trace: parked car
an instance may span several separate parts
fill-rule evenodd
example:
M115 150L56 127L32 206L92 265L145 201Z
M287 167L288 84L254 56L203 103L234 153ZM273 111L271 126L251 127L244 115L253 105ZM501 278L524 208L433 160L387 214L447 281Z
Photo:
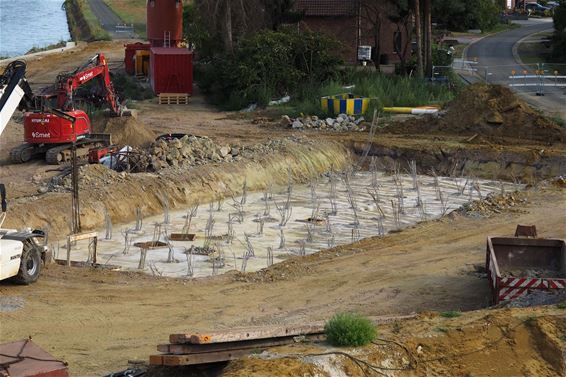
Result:
M531 12L536 13L544 14L545 11L549 11L551 8L543 6L537 3L527 3L526 5L526 9Z
M560 5L559 2L555 1L550 1L546 3L546 7L549 7L547 8L553 9L559 6Z

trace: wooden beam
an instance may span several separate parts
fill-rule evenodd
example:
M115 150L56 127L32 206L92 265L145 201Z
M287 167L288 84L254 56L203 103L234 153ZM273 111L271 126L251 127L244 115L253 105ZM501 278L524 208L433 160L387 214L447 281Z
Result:
M72 234L68 236L68 240L71 242L73 242L81 240L93 238L97 238L98 237L98 233L96 232L88 232L86 233Z
M227 351L194 354L188 355L150 355L150 365L178 366L182 366L203 364L226 361L235 360L245 356L256 352L257 351L251 348L249 349L243 349Z
M195 344L163 344L157 346L157 350L160 352L177 355L227 351L238 349L254 349L272 347L297 343L299 341L322 341L326 339L326 337L323 333L300 336L293 336L251 340L225 343Z
M242 341L254 339L263 339L277 337L294 336L311 334L324 332L324 322L319 322L308 325L288 326L273 326L246 328L232 329L221 331L202 333L170 334L170 342L176 344L190 343L193 344L201 344L218 343Z
M204 344L230 342L243 341L255 339L263 339L277 337L293 336L324 333L325 322L321 321L303 325L289 325L267 326L244 328L237 328L204 333L191 333L171 334L169 338L170 343L177 344L183 344L187 343L196 344ZM370 317L369 319L376 325L387 323L397 320L401 320L415 318L417 314L409 314L411 315Z

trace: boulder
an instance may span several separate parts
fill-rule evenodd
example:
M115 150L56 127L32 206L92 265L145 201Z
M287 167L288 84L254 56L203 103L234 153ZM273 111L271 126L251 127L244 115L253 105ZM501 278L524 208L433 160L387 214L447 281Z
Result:
M300 121L299 120L295 120L292 124L292 128L295 129L300 129L304 128L304 124Z
M230 152L232 156L238 156L240 153L240 149L235 147L233 147Z
M226 146L219 148L219 153L222 158L223 158L229 155L230 153L230 148Z
M292 123L292 122L289 116L285 115L284 114L281 118L280 123L281 126L285 127L289 127Z
M332 127L334 124L335 123L335 119L331 118L327 118L326 121L326 123L327 125Z

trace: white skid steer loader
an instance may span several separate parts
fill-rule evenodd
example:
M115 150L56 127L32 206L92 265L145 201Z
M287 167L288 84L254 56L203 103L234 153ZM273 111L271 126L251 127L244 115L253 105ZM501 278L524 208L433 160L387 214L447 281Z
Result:
M0 184L1 207L0 220L0 280L11 279L18 283L25 284L29 284L35 282L38 278L43 265L50 261L51 255L44 244L45 234L40 230L28 230L3 229L2 225L6 217L6 211L7 207L5 186Z

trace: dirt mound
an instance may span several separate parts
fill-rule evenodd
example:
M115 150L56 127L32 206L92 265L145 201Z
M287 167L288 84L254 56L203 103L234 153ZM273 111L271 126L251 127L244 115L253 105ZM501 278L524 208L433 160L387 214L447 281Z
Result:
M438 117L428 117L416 119L412 119L400 124L395 124L386 131L393 133L440 133L477 136L482 137L499 137L532 140L552 143L566 141L566 131L561 129L559 125L540 114L519 99L510 89L501 86L477 84L464 89L457 98L448 104L445 114Z
M135 147L144 147L149 145L155 138L154 134L144 123L132 116L133 117L122 117L108 118L101 121L93 128L98 132L107 133L112 135L112 142L121 145L129 145Z

